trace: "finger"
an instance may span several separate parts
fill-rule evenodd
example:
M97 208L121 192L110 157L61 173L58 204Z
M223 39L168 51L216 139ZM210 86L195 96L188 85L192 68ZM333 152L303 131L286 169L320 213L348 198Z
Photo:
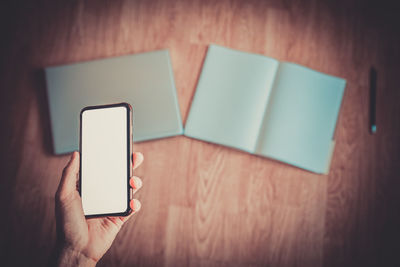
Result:
M132 211L132 213L136 213L137 212L141 209L141 205L140 201L136 199L132 199L130 202L130 206Z
M139 211L141 207L141 203L137 199L133 199L130 201L131 213L129 215L124 217L120 217L120 218L123 223L130 219L133 215Z
M130 183L131 188L132 186L133 192L134 193L139 190L142 186L142 181L139 177L133 176L132 178L131 176Z
M133 169L137 169L136 168L141 165L144 159L144 157L142 153L138 152L134 152L133 155Z
M79 166L79 153L75 151L74 151L66 167L64 168L61 180L59 185L58 192L60 199L62 199L66 197L76 190L76 183L78 178Z
M133 210L131 210L128 216L123 216L119 217L122 222L123 223L124 223L130 219L134 214L132 211Z

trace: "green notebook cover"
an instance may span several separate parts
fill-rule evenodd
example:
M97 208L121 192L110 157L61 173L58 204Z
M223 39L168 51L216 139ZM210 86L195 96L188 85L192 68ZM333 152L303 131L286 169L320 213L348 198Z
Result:
M183 134L183 131L179 108L168 50L150 52L103 59L58 66L47 67L45 70L53 143L54 154L62 154L79 149L79 114L81 109L87 106L125 102L133 105L134 140L135 142Z
M186 136L239 149L251 153L271 158L317 173L328 173L334 145L334 133L346 82L344 79L321 73L293 63L281 62L269 57L234 50L210 44L184 131Z

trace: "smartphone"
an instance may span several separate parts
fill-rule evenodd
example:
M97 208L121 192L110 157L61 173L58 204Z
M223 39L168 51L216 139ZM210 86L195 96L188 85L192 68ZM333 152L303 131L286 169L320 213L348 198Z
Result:
M86 107L81 110L80 117L80 168L79 191L81 196L84 213L86 217L113 216L127 216L130 212L130 200L132 197L132 191L129 184L129 180L132 175L133 146L132 123L133 109L128 103L119 103L110 105L92 106Z

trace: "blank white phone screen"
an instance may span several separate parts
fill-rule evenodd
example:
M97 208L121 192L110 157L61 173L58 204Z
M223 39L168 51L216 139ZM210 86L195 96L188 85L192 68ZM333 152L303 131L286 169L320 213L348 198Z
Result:
M90 215L116 213L126 212L127 208L128 193L127 195L128 178L127 163L128 165L127 152L128 147L127 140L127 109L124 107L112 107L110 108L92 109L86 110L82 113L81 152L82 161L81 172L81 192L84 215Z

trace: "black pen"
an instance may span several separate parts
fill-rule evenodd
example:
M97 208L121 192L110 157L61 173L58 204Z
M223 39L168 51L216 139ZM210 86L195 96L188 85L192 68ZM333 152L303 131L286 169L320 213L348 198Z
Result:
M370 73L370 130L371 134L375 134L377 130L376 119L376 100L377 80L377 72L375 68L371 66Z

